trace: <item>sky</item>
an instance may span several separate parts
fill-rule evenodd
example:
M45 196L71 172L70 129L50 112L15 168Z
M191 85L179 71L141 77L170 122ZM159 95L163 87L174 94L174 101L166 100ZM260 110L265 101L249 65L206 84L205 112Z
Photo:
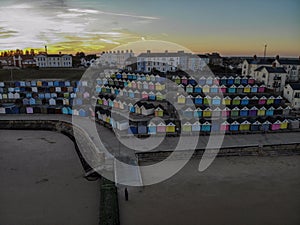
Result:
M263 55L264 45L267 44L267 55L273 56L275 55L299 57L300 53L300 0L253 0L249 1L239 0L211 0L207 1L193 0L84 0L0 0L0 51L14 49L26 49L30 48L41 49L47 44L49 53L56 53L60 51L64 53L74 53L81 51L88 53L99 53L132 42L144 40L159 40L173 42L187 48L196 53L219 52L223 55Z

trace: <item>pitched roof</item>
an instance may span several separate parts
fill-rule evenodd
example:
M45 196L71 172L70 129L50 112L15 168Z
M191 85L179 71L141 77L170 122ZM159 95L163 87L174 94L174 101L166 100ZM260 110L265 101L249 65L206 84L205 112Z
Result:
M254 71L262 71L262 69L266 68L264 69L266 69L268 73L287 73L285 69L281 67L276 67L266 66L262 66L258 68Z
M291 83L289 84L293 90L300 90L300 83Z
M280 64L285 65L300 65L300 59L281 59L277 60Z

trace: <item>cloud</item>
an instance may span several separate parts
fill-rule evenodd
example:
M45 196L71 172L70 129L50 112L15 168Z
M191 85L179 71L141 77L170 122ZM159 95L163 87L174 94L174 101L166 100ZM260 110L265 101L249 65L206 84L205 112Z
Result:
M61 0L30 0L21 1L16 0L0 6L0 49L31 48L42 48L44 45L53 46L54 49L65 45L69 52L73 46L73 51L78 51L75 49L92 49L88 46L103 48L103 46L117 45L131 41L139 40L142 36L135 32L131 31L131 28L136 29L140 26L145 26L142 24L138 25L138 23L147 23L159 19L156 17L137 15L133 15L125 13L118 13L103 11L96 9L91 9L87 7L81 8L71 6L72 2Z

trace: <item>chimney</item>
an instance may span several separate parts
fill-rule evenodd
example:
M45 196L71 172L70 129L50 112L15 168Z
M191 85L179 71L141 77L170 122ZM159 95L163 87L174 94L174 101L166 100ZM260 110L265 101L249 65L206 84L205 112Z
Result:
M149 50L147 50L147 54L150 54L152 52Z
M59 54L60 55L63 53L60 51Z
M45 52L47 55L47 46L45 44Z
M277 67L276 66L276 62L273 62L272 65L273 68Z
M166 55L168 52L168 50L165 50Z
M253 56L254 60L257 60L257 55L255 55Z
M280 58L278 54L276 57L276 60L280 60L278 59Z

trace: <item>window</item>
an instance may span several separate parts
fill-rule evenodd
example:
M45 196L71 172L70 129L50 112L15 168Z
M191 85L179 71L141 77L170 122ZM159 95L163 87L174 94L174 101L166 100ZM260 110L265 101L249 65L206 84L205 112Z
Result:
M266 74L263 74L262 77L265 78L266 76Z

